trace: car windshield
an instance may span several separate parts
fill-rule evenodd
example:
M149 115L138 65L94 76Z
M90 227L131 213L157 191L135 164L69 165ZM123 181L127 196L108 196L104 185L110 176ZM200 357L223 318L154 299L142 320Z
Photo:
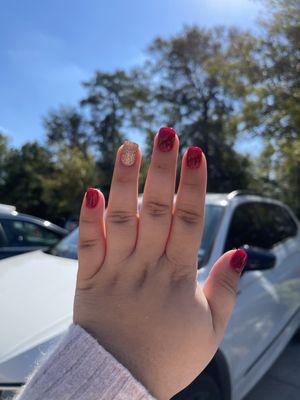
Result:
M207 204L205 214L205 224L203 236L199 253L199 266L203 266L208 260L213 243L213 241L219 226L223 212L223 207L217 205ZM54 247L49 251L49 253L56 256L74 259L77 259L77 252L78 232L78 228L70 234L61 241Z

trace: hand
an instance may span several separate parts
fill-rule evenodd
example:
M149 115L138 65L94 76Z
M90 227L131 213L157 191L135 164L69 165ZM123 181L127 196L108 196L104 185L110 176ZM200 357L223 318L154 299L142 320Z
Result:
M216 262L203 288L196 282L197 258L203 225L206 184L206 158L198 147L189 148L183 156L180 183L174 209L173 202L179 141L175 131L170 128L162 128L155 138L153 152L145 186L141 211L137 213L138 193L138 177L141 159L141 152L136 144L127 141L119 150L116 159L106 217L104 221L104 197L98 189L88 189L84 199L80 217L78 250L79 266L74 308L74 322L80 325L96 338L100 344L112 354L158 399L167 399L191 383L209 362L215 353L222 338L235 302L235 294L240 274L246 260L246 254L241 250L234 250L225 254Z

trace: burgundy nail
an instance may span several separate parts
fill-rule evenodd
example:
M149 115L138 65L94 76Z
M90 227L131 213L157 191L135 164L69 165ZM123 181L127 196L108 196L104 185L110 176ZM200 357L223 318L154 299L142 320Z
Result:
M99 192L97 189L93 188L88 188L86 192L86 204L87 208L94 208L97 206L99 199Z
M164 152L168 152L172 150L174 143L176 135L176 131L172 128L166 127L161 127L158 133L158 147L160 151Z
M203 152L202 151L199 147L194 147L189 147L187 152L186 161L187 166L192 169L196 169L200 167Z
M246 252L242 249L237 249L230 259L230 264L231 266L236 272L241 273L245 266L247 261L248 256Z

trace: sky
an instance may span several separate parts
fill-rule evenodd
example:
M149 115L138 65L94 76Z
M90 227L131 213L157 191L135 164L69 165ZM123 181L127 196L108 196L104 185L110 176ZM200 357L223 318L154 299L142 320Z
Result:
M90 78L96 69L110 71L119 68L128 68L142 61L146 46L157 36L168 37L181 31L184 25L195 24L205 27L217 25L234 25L242 28L255 30L255 22L258 17L260 6L255 0L69 0L0 0L0 130L9 136L11 145L18 146L29 140L44 140L42 119L50 109L55 109L61 105L75 105L84 93L80 82ZM238 145L241 151L249 150L249 145L242 142Z

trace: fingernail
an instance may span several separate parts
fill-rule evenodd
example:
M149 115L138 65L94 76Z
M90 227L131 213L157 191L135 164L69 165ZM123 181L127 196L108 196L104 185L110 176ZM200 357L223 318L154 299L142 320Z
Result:
M158 133L158 147L160 151L164 152L168 152L172 150L174 143L176 135L176 131L172 128L166 127L161 127Z
M132 166L135 162L138 150L138 144L135 143L130 141L125 141L122 148L121 161L123 165L128 166Z
M243 270L246 264L248 256L246 252L242 249L237 249L230 259L230 264L231 266L236 272L241 273Z
M99 192L97 189L93 188L88 188L86 192L86 207L89 208L94 208L97 206L99 199Z
M188 167L192 169L196 169L200 167L203 152L202 151L199 147L197 147L193 146L195 147L189 147L187 152L186 161Z

